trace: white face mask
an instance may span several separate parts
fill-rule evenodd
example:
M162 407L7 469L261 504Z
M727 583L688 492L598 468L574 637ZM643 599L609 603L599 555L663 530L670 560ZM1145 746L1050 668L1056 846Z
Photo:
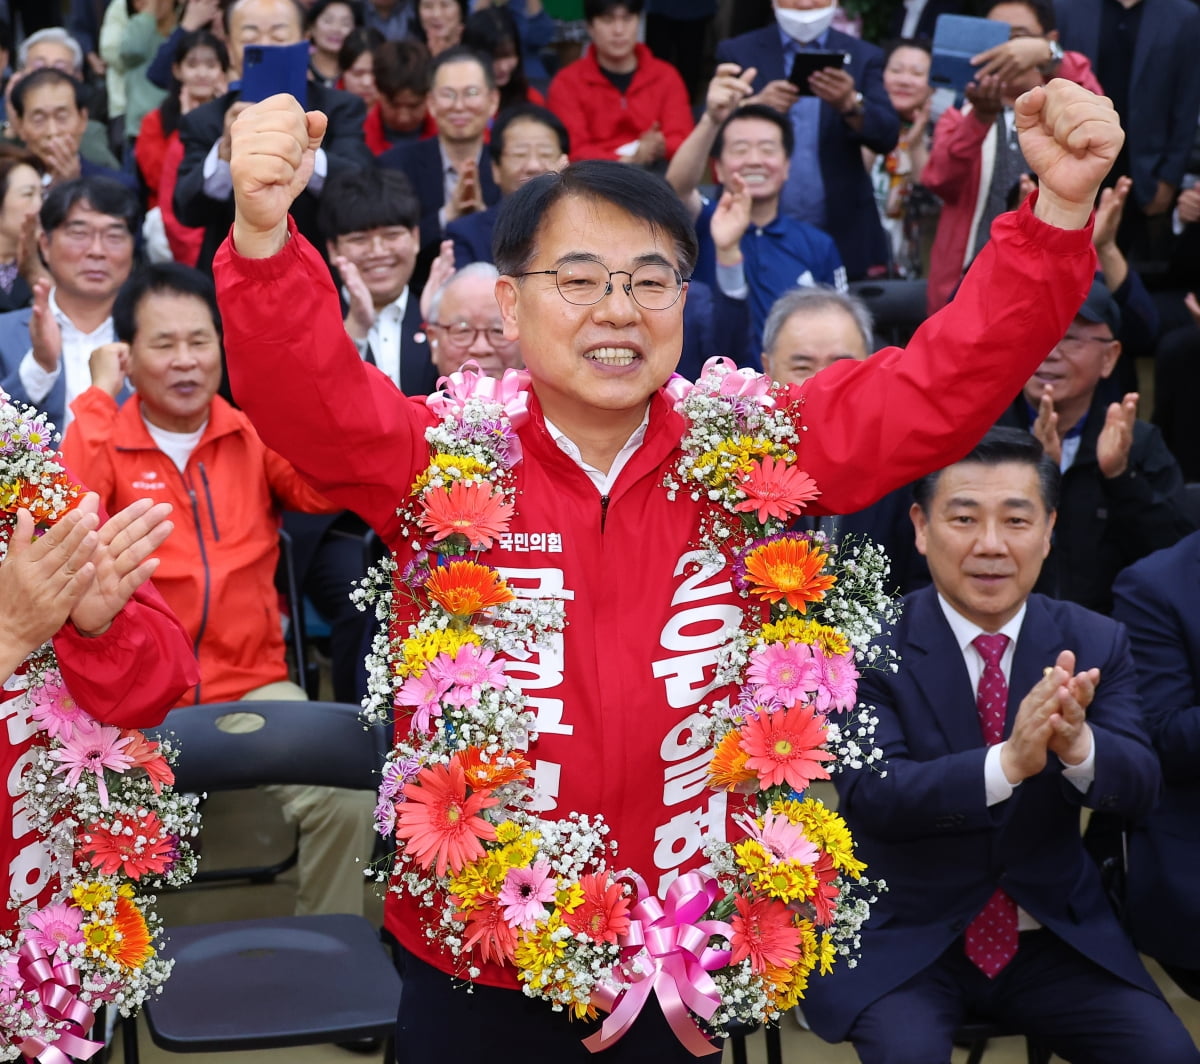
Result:
M782 31L790 37L803 44L811 43L830 27L836 10L836 2L824 8L801 10L787 9L775 7L774 11L776 19Z

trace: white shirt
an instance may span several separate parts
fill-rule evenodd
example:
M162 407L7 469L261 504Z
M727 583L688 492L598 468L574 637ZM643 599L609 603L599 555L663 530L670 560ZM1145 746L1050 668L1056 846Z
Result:
M439 152L442 168L444 202L438 213L439 224L443 232L447 224L447 207L452 202L458 183L458 172L454 165L450 162L443 146L439 139Z
M408 305L409 291L407 285L396 299L377 311L365 344L359 353L365 357L368 345L378 368L401 388L401 358L402 326Z
M905 39L911 38L915 36L917 25L926 5L927 0L904 0L905 16L899 36Z
M607 497L618 476L637 450L643 444L648 424L649 404L641 422L618 453L607 474L584 461L578 447L557 427L549 419L545 419L546 428L561 451L573 460L588 476L602 497Z
M69 404L91 385L90 356L95 349L114 340L112 317L107 317L93 332L85 333L78 329L56 303L56 289L51 289L49 296L49 308L60 328L62 337L61 356L58 369L49 373L36 362L31 346L20 362L18 370L19 378L29 397L35 404L41 404L57 382L60 375L65 372L66 397L63 424L56 427L63 432L73 419Z
M211 148L204 161L202 169L203 191L210 199L222 201L232 199L233 185L229 161L219 158L220 139ZM306 190L315 196L320 195L328 170L327 156L323 148L317 148L314 157L314 171L307 184Z
M190 456L198 444L207 426L207 421L192 433L179 433L166 430L151 423L142 412L143 423L158 449L169 457L182 474L185 470Z

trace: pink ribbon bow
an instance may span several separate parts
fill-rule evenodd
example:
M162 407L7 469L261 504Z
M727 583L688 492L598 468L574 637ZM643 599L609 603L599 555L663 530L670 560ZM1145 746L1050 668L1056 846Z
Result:
M36 1060L42 1064L71 1064L70 1058L88 1060L103 1048L103 1042L92 1041L85 1038L96 1020L93 1011L76 996L81 986L78 973L73 965L64 962L53 963L40 946L26 942L21 945L17 960L17 966L24 990L36 992L43 1012L53 1021L67 1023L67 1027L59 1031L53 1043L34 1037L26 1039L17 1047L28 1061Z
M662 904L652 895L641 877L634 877L639 899L631 912L630 928L620 941L622 952L621 974L632 982L626 990L608 986L597 989L592 1002L610 1013L598 1032L583 1042L593 1054L607 1048L623 1037L654 991L671 1028L683 1045L696 1057L720 1052L704 1035L689 1013L709 1020L720 1004L720 993L709 973L728 965L731 951L707 946L712 935L732 936L732 928L725 922L699 919L707 912L720 891L715 877L693 871L673 881Z
M486 375L473 360L467 360L459 371L439 378L436 391L426 399L426 406L440 417L458 413L469 399L476 398L499 403L514 428L519 428L529 417L528 402L530 378L526 371L508 368L499 379Z

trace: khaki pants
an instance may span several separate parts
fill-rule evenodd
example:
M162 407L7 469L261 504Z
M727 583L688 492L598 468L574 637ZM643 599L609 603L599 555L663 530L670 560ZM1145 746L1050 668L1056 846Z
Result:
M363 914L364 872L372 854L374 838L373 819L375 796L371 791L303 785L271 785L263 788L280 802L285 818L299 829L298 884L295 914L336 913ZM304 690L290 681L281 681L248 691L241 701L275 701L308 700ZM221 724L230 731L255 726L253 714L230 714Z

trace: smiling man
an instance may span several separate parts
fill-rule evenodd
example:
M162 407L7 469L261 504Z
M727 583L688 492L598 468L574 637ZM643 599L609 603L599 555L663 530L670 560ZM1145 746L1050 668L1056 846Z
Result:
M916 484L912 514L918 548L927 559L934 586L906 597L902 620L888 640L903 662L899 671L869 670L859 694L879 715L875 736L888 770L836 775L840 806L867 866L888 884L862 933L862 963L814 982L805 998L805 1014L816 1033L831 1041L851 1040L863 1064L943 1064L951 1059L954 1033L967 1012L1036 1038L1064 1059L1117 1064L1139 1056L1158 1062L1197 1062L1200 1054L1147 973L1108 902L1096 864L1084 848L1079 830L1081 806L1135 818L1155 805L1161 780L1158 761L1144 731L1128 637L1122 626L1084 609L1031 594L1054 531L1058 470L1028 433L997 428L962 460Z
M697 252L690 217L660 179L619 162L589 161L536 177L507 199L495 232L496 296L507 339L517 340L528 374L528 417L517 429L522 457L513 469L512 543L498 542L483 558L520 586L551 591L566 600L566 630L530 667L538 685L539 735L530 752L542 809L603 815L621 846L621 862L640 870L656 893L704 861L704 837L735 835L723 797L650 781L673 780L694 752L679 743L678 730L701 702L733 693L713 677L715 643L696 653L699 625L719 634L742 599L719 571L698 587L690 561L710 504L684 493L669 499L662 480L679 463L683 421L663 390L680 356L686 285ZM1087 226L1095 193L1122 139L1112 108L1074 85L1058 84L1023 101L1022 134L1042 176L1037 203L1004 221L956 304L917 333L909 347L830 367L790 393L803 417L799 462L822 488L817 512L852 512L970 447L1072 319L1093 274ZM429 404L401 396L357 357L322 259L288 222L287 207L305 183L325 122L282 96L245 111L234 127L233 171L239 215L216 265L233 388L267 442L288 456L317 489L364 516L403 567L414 555L400 509L430 457L426 431L441 421ZM470 998L456 989L452 960L431 945L412 897L389 892L384 921L402 946L405 984L396 1040L401 1064L435 1059L451 1024L458 1056L572 1062L594 1059L580 1041L595 1028L521 996L512 968L482 963ZM692 1062L656 1005L648 1005L613 1059ZM514 1048L497 1056L494 1032L501 1028Z
M1111 374L1120 355L1121 312L1105 284L1097 279L1072 324L1024 386L1023 392L997 423L1030 430L1063 472L1062 496L1053 550L1044 567L1037 590L1106 613L1111 610L1113 581L1121 570L1149 553L1171 546L1194 529L1184 495L1183 474L1156 426L1137 418L1138 393L1127 393L1120 402L1109 403L1097 395L1097 385Z

